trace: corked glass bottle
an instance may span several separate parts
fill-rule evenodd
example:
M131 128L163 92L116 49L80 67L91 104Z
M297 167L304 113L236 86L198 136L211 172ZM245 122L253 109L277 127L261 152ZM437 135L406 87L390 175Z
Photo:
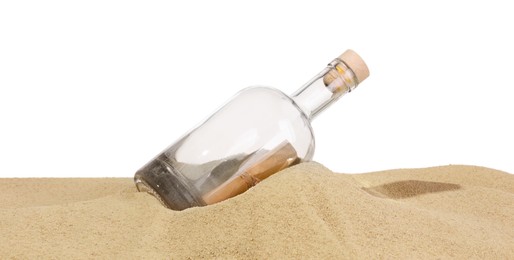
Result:
M134 179L138 190L151 193L170 209L181 210L196 206L203 206L219 202L242 193L271 175L283 169L303 161L311 160L314 152L314 136L310 122L323 110L343 95L351 91L369 75L368 68L360 57L350 49L331 62L331 63L321 72L290 97L275 88L255 87L245 89L240 92L204 122L171 145L135 173Z

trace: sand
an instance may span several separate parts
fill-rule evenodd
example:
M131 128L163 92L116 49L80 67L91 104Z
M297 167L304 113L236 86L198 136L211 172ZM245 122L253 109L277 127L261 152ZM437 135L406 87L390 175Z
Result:
M317 163L304 163L276 174L243 194L215 205L176 212L166 209L148 194L136 192L132 179L0 179L1 194L0 207L0 255L2 259L80 258L155 259L211 258L262 259L304 258L319 259L417 259L451 258L514 259L514 175L487 168L468 166L449 166L420 169L402 169L356 175L336 174Z

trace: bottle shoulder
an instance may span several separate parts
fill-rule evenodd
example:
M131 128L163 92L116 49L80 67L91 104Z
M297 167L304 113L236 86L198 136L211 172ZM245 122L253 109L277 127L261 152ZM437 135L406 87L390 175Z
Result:
M306 120L310 122L310 119L304 112L296 103L294 99L289 95L286 94L280 90L276 88L265 86L251 86L243 89L238 92L235 96L247 96L253 99L266 99L271 102L277 99L287 102L294 106L302 115Z
M243 89L238 92L237 95L256 95L254 94L261 95L267 95L280 96L292 100L292 98L280 90L272 87L266 86L262 86L259 85L255 86L250 86Z

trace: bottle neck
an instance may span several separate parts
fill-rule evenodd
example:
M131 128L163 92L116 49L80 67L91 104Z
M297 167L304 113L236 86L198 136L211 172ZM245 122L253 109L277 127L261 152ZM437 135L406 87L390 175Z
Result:
M320 73L308 82L292 95L292 98L298 106L311 121L322 111L345 94L352 91L358 84L357 78L352 70L340 59L336 58Z

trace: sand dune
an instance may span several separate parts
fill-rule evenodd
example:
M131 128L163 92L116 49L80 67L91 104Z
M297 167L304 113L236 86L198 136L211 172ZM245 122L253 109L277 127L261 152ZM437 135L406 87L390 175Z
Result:
M358 175L336 174L316 163L304 163L286 170L269 178L242 195L211 206L175 212L162 207L157 200L147 194L136 192L132 179L0 179L2 190L0 204L0 258L148 258L152 259L177 258L311 258L384 259L451 258L514 259L514 176L487 168L468 166L449 166L418 169L392 170Z

